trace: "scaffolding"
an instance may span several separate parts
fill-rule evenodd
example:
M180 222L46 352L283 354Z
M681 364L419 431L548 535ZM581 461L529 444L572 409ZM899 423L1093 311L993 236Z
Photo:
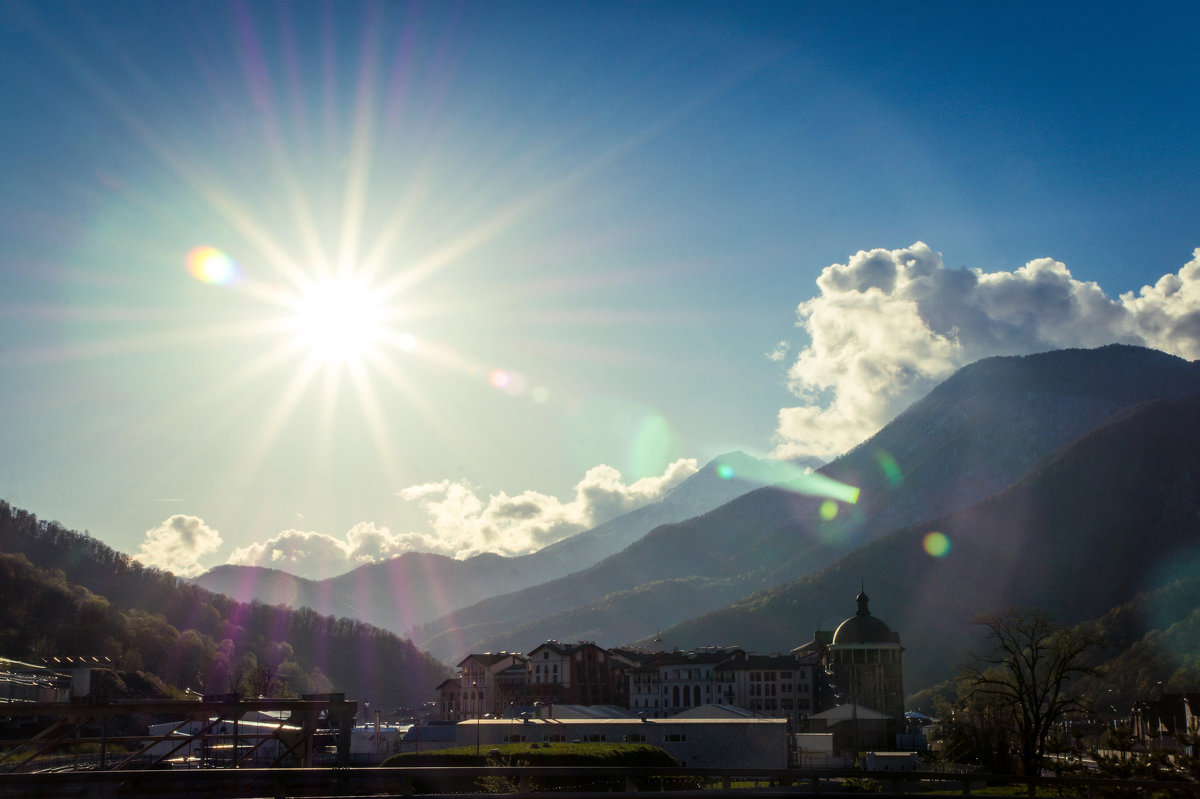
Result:
M220 765L236 768L252 764L311 766L318 751L317 736L328 736L336 750L336 766L349 766L351 737L358 702L346 700L343 694L314 694L295 699L243 699L236 695L208 696L198 701L179 700L0 703L0 718L45 720L46 726L33 737L0 741L0 773L25 770L57 752L68 748L74 753L72 767L79 768L79 751L86 745L98 745L99 754L93 767L103 770L161 769L185 753L201 753L201 760L220 761ZM163 732L141 736L108 736L109 723L114 717L140 715L183 719ZM242 721L250 713L271 714L272 723Z

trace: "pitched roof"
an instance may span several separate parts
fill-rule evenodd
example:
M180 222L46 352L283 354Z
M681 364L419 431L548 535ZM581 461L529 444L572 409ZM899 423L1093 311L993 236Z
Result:
M489 667L498 663L507 658L515 658L521 661L525 659L524 655L519 653L501 652L494 653L490 652L484 653L474 653L470 654L457 664L459 668L464 664L473 659L478 661L484 665Z

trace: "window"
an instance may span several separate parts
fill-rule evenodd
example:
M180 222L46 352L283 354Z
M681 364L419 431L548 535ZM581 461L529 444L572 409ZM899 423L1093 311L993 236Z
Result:
M590 734L582 737L585 742L606 742L606 734Z
M503 742L511 743L526 742L526 736L522 734L513 734L509 735L503 735Z
M686 734L681 734L675 733L673 734L665 734L663 738L663 742L687 742Z
M642 743L646 742L647 738L645 734L632 733L624 736L624 741L631 742Z
M543 742L565 742L567 737L563 734L547 734L543 736Z

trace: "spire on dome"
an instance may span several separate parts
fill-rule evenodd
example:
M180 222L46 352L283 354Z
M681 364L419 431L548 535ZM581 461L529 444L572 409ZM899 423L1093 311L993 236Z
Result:
M858 609L856 615L861 616L869 616L871 615L868 608L869 597L865 594L865 589L864 587L856 598L858 605Z

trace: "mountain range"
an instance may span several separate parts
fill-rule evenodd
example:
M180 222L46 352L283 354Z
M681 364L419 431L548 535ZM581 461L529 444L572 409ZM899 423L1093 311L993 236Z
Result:
M760 626L733 622L725 629L684 625L690 619L735 603L757 605L763 592L817 573L842 561L854 564L856 551L897 530L962 511L1011 485L1123 409L1143 401L1200 394L1200 366L1157 351L1114 344L1097 350L1064 350L1029 356L989 358L963 368L861 445L818 471L817 475L860 488L857 503L837 503L837 515L829 519L827 497L805 493L812 477L753 491L701 516L655 529L622 552L569 577L480 602L429 623L414 632L414 641L449 663L469 651L505 649L524 652L549 637L619 642L650 638L662 630L667 643L682 647L727 643L777 651L803 644L817 626L826 627L851 614L859 580L881 580L889 571L878 562L828 597L835 602L810 620L759 621L779 634L747 637ZM1002 597L965 595L962 600L977 611L989 610ZM876 593L887 608L887 586ZM1019 604L1019 592L1003 604Z
M979 645L982 631L971 624L975 614L1012 607L1039 607L1065 625L1099 617L1140 594L1199 573L1200 563L1200 396L1153 401L1126 409L1039 464L1017 483L966 509L897 530L861 548L826 569L748 597L726 608L687 621L663 633L665 642L697 641L735 643L755 649L786 649L818 627L830 628L853 612L853 597L865 580L873 612L901 634L905 648L905 688L925 687L949 677L971 647ZM938 558L922 545L929 532L942 532L950 548ZM1161 621L1150 607L1144 622L1148 631Z
M449 665L472 651L528 651L547 639L590 640L609 646L660 640L668 649L732 644L760 652L788 651L854 613L854 596L865 587L874 613L900 634L905 650L905 690L920 691L948 678L982 636L971 620L977 613L1038 605L1065 624L1104 617L1127 648L1107 655L1150 674L1173 667L1200 627L1200 599L1191 598L1200 556L1200 365L1156 351L1114 344L1094 350L1065 350L1020 357L989 358L964 367L859 446L811 474L787 467L754 473L756 462L736 452L707 466L658 502L522 559L485 556L461 562L417 552L319 583L264 569L222 566L197 581L235 597L305 606L407 632L416 644ZM121 589L94 581L85 584L97 594Z
M409 630L447 613L496 595L506 594L570 574L621 551L655 527L701 514L757 487L791 478L802 471L785 463L732 452L716 458L655 501L528 555L508 557L487 553L460 560L441 555L411 551L382 562L367 564L334 578L313 581L271 568L237 565L219 565L192 580L199 586L237 599L311 608L323 614L356 618L397 631Z

